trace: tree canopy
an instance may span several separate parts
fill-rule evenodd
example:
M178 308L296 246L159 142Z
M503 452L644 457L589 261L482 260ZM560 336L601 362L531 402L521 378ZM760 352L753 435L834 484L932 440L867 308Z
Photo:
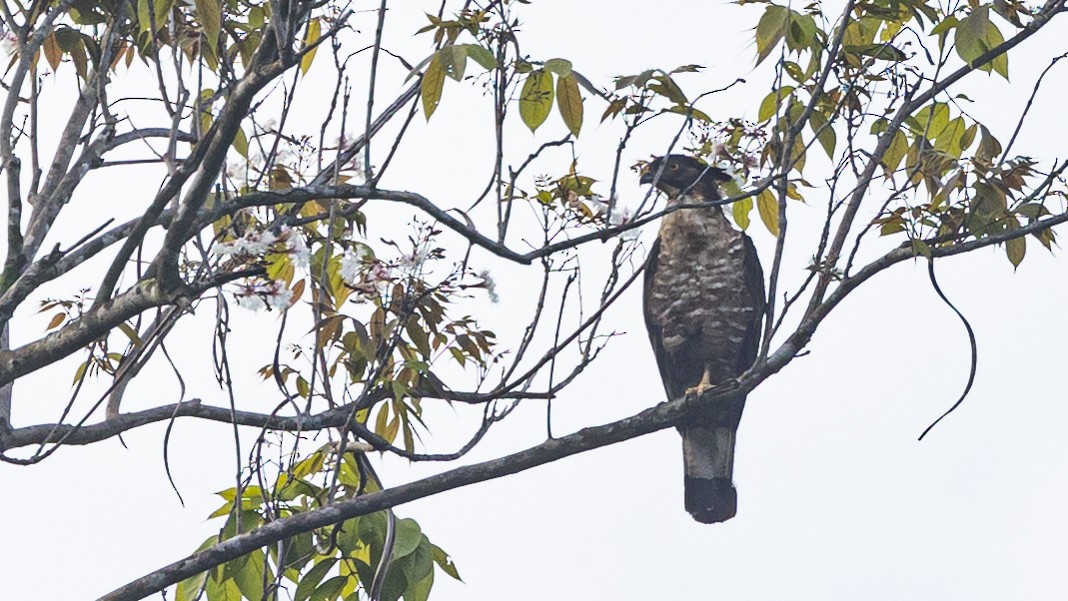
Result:
M802 355L823 321L861 285L900 262L925 261L939 296L956 312L934 274L938 259L997 245L1015 269L1033 253L1055 249L1055 227L1068 219L1064 156L1037 156L1016 143L1033 104L1064 55L1043 56L1044 71L1018 86L1024 103L1005 132L978 117L983 101L961 91L968 78L1009 78L1018 48L1061 16L1065 2L875 0L801 6L741 0L735 8L752 20L752 64L710 79L699 64L621 65L617 76L601 80L564 55L528 53L527 38L552 34L523 26L537 1L442 2L429 9L385 0L373 6L326 0L17 1L1 1L6 95L0 115L0 161L9 207L0 295L0 460L28 467L158 422L167 424L164 457L174 424L190 419L233 425L234 455L234 486L219 492L218 531L188 557L117 588L103 600L142 599L166 589L176 599L428 599L437 577L460 578L452 557L413 518L394 515L394 506L671 427L700 406L747 393ZM615 328L610 316L641 275L648 241L640 234L674 209L650 190L638 197L635 173L652 155L689 153L732 174L720 204L739 229L756 229L769 282L765 333L757 362L745 375L695 398L674 399L620 420L565 433L552 431L552 401L565 398L610 344L645 345ZM462 460L499 424L533 403L544 410L545 442L485 461L449 466L403 485L382 473L381 455L434 464ZM434 136L444 136L467 165L452 181L424 180L425 165L447 159L425 150ZM717 111L717 97L749 86L761 89L762 101L737 115ZM39 399L19 382L40 375L72 383L67 399ZM17 417L31 404L53 416L43 424L23 424ZM522 287L522 295L504 295L500 280Z

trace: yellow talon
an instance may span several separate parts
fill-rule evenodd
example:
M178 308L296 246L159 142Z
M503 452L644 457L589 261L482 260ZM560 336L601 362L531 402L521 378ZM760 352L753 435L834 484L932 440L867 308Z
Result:
M714 386L711 381L710 375L706 369L701 381L694 387L689 388L685 391L687 396L693 395L699 397L705 392Z

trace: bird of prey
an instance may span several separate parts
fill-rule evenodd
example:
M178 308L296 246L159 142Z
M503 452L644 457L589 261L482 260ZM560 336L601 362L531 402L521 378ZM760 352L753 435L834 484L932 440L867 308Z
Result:
M712 386L739 376L754 363L758 351L765 300L763 273L751 238L731 226L719 205L679 209L663 217L657 239L649 254L644 283L644 316L668 400L677 399L688 393L700 394ZM698 523L724 522L735 515L737 502L732 479L735 439L744 403L743 398L706 408L678 427L683 440L685 508ZM652 160L639 179L642 184L652 184L667 195L669 205L697 205L721 199L717 182L730 180L728 173L685 155L670 155Z

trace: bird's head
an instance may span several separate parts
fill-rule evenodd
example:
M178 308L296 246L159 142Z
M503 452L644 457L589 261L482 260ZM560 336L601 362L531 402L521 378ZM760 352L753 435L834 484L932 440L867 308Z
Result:
M673 154L656 158L645 166L639 180L641 184L652 184L670 197L674 198L688 191L696 192L706 200L719 199L718 182L731 180L731 176L719 168L710 166L686 155Z

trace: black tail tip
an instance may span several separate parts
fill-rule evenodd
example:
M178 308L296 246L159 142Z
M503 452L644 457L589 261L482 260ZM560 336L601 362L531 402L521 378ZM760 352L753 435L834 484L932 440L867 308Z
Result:
M700 479L687 477L684 482L685 496L685 508L697 522L708 524L723 522L735 516L737 507L737 493L729 478Z

